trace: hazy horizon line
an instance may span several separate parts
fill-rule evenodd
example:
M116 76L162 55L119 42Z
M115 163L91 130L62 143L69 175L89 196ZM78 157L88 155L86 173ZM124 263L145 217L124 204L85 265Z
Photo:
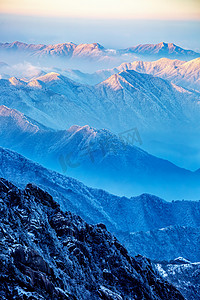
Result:
M200 20L159 20L137 19L133 20L123 19L124 20L104 19L75 18L53 17L29 16L13 14L0 14L1 20L1 41L4 42L22 41L29 44L54 44L63 43L63 41L71 41L76 44L97 42L108 49L125 49L131 46L141 44L157 44L163 41L167 43L173 43L185 49L190 49L199 52L200 46L200 41L196 38L199 34L200 24Z
M190 22L200 22L200 17L199 13L195 14L194 16L186 17L178 17L174 18L173 16L169 17L165 17L159 18L154 16L150 17L144 16L139 16L135 15L134 17L122 17L116 16L111 18L108 16L103 17L99 16L89 16L79 15L81 16L63 15L45 14L39 13L41 14L28 13L14 12L4 12L0 11L0 16L11 16L26 17L39 18L44 17L42 18L66 19L67 18L71 20L88 20L95 21L93 20L100 21L105 21L103 20L110 21L118 21L116 20L125 21L135 21L139 20L144 21L165 21Z

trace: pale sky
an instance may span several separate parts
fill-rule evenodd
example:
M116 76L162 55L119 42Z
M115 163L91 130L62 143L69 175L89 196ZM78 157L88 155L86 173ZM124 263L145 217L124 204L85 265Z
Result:
M3 13L27 15L53 16L58 17L60 16L65 17L89 18L112 19L153 19L164 20L168 19L181 20L200 20L200 0L0 0L0 12Z
M75 43L87 43L98 42L108 48L113 48L118 49L133 46L142 43L172 42L184 48L191 49L200 52L200 0L94 0L0 0L0 42L12 42L17 40L22 42L33 43L43 43L47 44L68 42L71 41Z

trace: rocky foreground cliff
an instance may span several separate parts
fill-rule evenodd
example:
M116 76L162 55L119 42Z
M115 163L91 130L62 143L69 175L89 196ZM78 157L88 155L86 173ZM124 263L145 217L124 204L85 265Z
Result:
M119 243L117 239L108 232L104 224L90 225L83 221L80 217L68 212L61 211L58 203L53 200L51 196L32 184L28 184L23 191L4 179L0 179L0 279L1 285L0 298L4 300L11 299L30 299L34 300L51 299L103 299L107 300L138 299L184 299L182 295L171 285L160 277L149 260L141 256L130 257L126 249Z

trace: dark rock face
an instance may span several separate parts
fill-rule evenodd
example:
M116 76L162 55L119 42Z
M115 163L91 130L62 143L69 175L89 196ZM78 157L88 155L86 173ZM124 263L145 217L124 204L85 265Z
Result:
M1 285L0 298L4 300L11 299L28 299L32 300L53 299L68 299L72 300L81 299L102 299L106 300L139 299L184 299L182 295L171 285L159 276L149 260L141 256L133 258L129 256L127 250L108 232L103 224L90 225L83 221L80 217L68 212L61 211L59 206L50 195L29 183L24 190L20 190L6 180L0 179L0 279Z

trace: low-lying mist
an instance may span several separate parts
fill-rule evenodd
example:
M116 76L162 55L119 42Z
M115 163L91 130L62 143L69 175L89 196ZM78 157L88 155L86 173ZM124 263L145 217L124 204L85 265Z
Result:
M112 68L117 67L124 62L131 62L139 59L134 55L130 54L118 55L116 54L112 56L108 55L103 55L95 58L75 57L69 57L65 56L61 57L57 56L51 56L39 57L35 55L28 54L24 52L18 53L15 51L5 52L7 51L0 51L0 74L4 73L11 76L14 76L30 78L36 75L39 71L43 71L47 73L53 71L61 72L68 69L78 70L85 73L91 73L95 72L99 70Z

